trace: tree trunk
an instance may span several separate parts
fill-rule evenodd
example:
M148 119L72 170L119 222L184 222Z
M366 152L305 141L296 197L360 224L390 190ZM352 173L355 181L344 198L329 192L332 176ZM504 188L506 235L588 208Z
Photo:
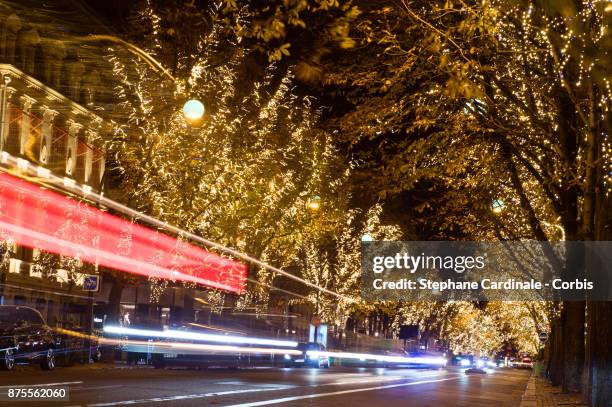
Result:
M590 335L587 338L586 368L584 394L590 406L597 407L606 407L612 405L612 324L610 320L610 315L612 315L612 302L590 302L588 315Z
M562 382L563 362L563 339L560 318L556 318L553 322L551 332L551 336L549 340L550 354L550 358L548 362L548 368L549 378L553 386L560 386Z
M564 303L561 313L562 329L563 374L562 387L564 391L571 392L580 392L582 380L582 372L584 364L585 348L585 338L584 334L585 316L585 301L569 301Z
M610 319L612 312L612 302L599 302L589 301L587 317L588 318L585 363L585 370L583 390L586 399L589 405L595 407L612 406L612 323ZM608 196L597 209L597 240L612 241L612 200ZM608 282L599 282L603 284Z

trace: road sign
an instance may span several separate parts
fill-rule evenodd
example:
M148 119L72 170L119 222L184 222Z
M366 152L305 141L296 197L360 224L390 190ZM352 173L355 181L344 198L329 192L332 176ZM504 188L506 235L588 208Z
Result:
M86 275L85 277L84 275L83 286L83 290L86 291L96 292L99 291L99 284L100 280L99 276L95 275Z
M545 342L548 338L548 334L546 332L542 332L539 334L539 338L541 342Z

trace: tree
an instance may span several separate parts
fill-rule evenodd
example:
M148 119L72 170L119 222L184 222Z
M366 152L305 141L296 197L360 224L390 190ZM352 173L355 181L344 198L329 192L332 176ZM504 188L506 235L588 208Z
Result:
M131 206L186 230L275 264L296 256L306 236L318 236L339 213L336 205L339 187L337 166L338 160L329 135L314 128L319 114L311 98L296 91L294 75L273 61L261 60L260 51L242 43L234 31L227 28L224 11L213 7L205 14L181 7L147 3L132 20L144 38L139 39L145 51L171 68L174 82L157 73L148 64L128 61L123 50L113 49L109 58L114 68L117 95L120 101L117 131L112 139L106 140L117 193ZM206 108L204 123L197 128L186 123L180 109L189 97L202 100ZM266 304L272 277L264 271L251 268L250 282L261 286L253 300ZM307 208L314 196L322 197L324 217L315 219ZM195 30L189 25L195 19L203 23ZM224 296L214 295L220 302Z
M361 290L361 248L362 236L367 235L377 240L400 240L403 234L397 225L385 225L381 221L382 206L374 205L366 211L346 208L336 215L324 234L320 233L306 238L297 256L286 260L287 267L295 266L305 280L333 291L349 299L340 299L323 295L318 291L309 291L304 300L314 305L314 312L325 321L339 328L338 332L346 331L348 318L357 311L368 313L381 310L386 304L371 304L358 300ZM344 205L348 204L345 198Z
M432 198L420 208L424 222L428 222L435 210L438 229L479 239L589 240L595 239L595 225L602 222L602 213L597 211L610 188L609 110L610 106L609 66L610 38L608 29L610 15L606 1L529 3L506 1L471 3L451 2L391 2L367 8L354 26L359 52L346 51L344 63L327 60L325 84L331 97L344 99L344 109L328 120L331 128L337 130L349 152L368 178L367 188L383 198L409 191L429 192ZM579 391L584 357L584 302L563 303L560 320L553 324L564 346L554 356L563 362L562 377L554 377L568 390ZM496 199L505 202L504 217L495 216L490 207ZM560 266L559 259L549 252L547 260ZM591 336L600 328L590 325Z

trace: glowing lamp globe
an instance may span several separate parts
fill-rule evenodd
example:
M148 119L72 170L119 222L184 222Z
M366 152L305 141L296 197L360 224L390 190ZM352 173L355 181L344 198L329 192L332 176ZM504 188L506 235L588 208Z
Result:
M319 196L314 196L308 203L308 208L313 211L317 211L320 207L320 203L321 199Z
M201 101L195 99L191 99L184 104L183 109L183 113L184 117L188 123L192 124L200 122L204 118L205 108Z
M374 241L373 237L372 236L368 234L364 234L361 238L361 241L364 242L370 242Z
M503 201L499 199L494 199L491 205L491 207L493 212L497 214L501 213L503 210L505 205Z

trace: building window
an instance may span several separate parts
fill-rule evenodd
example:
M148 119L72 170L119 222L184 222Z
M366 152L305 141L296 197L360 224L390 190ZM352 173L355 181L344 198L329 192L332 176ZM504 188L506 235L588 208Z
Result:
M22 261L18 259L12 258L11 258L9 262L9 273L12 273L19 274L20 272Z
M18 305L18 306L22 305L26 305L26 297L21 295L15 295L14 298L14 305Z
M42 314L46 313L45 312L46 306L46 300L42 298L37 298L35 302L35 308Z

